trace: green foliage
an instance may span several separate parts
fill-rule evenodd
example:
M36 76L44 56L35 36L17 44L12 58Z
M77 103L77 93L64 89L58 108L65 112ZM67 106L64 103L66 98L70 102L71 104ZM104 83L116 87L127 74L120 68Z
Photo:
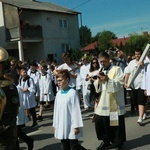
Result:
M126 49L128 49L127 52L129 54L134 54L134 50L136 49L140 49L144 50L145 47L148 42L149 44L150 41L148 36L135 34L130 34L129 39L127 41L126 45Z
M81 50L77 49L72 49L70 50L71 56L73 61L77 61L83 56L83 52Z
M92 35L90 28L89 28L86 26L81 26L79 30L80 36L80 44L83 48L84 47L91 43L91 39Z
M99 32L93 37L92 38L92 42L98 41L100 36L101 32Z
M99 50L102 51L108 49L113 46L111 42L112 39L116 39L117 38L115 34L113 32L109 31L103 31L98 34L99 36L98 40L99 44Z

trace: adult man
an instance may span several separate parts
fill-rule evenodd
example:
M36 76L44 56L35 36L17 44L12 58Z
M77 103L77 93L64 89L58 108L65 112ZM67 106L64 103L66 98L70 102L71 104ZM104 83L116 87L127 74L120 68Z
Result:
M135 107L131 108L131 111L135 111L135 109L139 111L139 117L137 122L140 124L142 123L143 119L145 119L144 111L145 112L146 96L144 94L144 90L141 89L142 77L143 77L144 69L144 64L141 62L139 62L140 56L141 58L142 51L140 50L135 50L135 59L131 61L130 62L127 67L125 78L125 88L127 88L127 85L129 77L132 75L138 64L139 63L141 63L141 66L137 74L137 75L134 80L132 86L131 95L131 99L134 105L133 106Z
M86 80L87 74L89 73L90 67L90 62L89 64L86 56L83 56L81 59L83 65L81 66L80 70L80 74L82 89L83 100L84 108L87 110L92 108L92 105L90 101L90 91L88 90L88 86L89 82L87 81Z
M16 117L18 113L19 102L18 93L16 88L13 83L14 81L12 76L8 74L3 74L3 62L1 61L5 61L8 57L8 53L4 49L0 47L0 149L3 150L15 150L16 148L17 135L16 128Z
M58 67L55 71L54 69L54 73L53 71L54 75L57 75L57 71L60 70L67 69L69 71L70 75L70 79L69 86L75 89L76 89L76 77L77 79L76 71L77 67L72 61L70 54L67 52L66 52L62 54L62 58L64 62L62 65L58 66Z
M110 55L105 52L103 52L99 54L99 59L101 64L103 68L100 70L103 71L99 73L98 78L94 83L96 90L96 91L101 93L100 95L99 102L95 110L96 117L95 118L95 126L97 137L98 139L103 141L100 145L96 150L103 150L107 148L116 148L120 149L122 147L123 143L126 139L125 130L125 125L124 118L125 110L123 86L124 82L123 77L123 73L120 67L116 66L115 66L109 62L109 56Z

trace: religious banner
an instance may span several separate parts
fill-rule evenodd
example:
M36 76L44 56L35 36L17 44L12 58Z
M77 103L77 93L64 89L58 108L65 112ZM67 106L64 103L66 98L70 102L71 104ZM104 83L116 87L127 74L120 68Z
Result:
M127 87L133 87L131 86L139 71L140 67L140 63L143 62L147 54L150 50L150 44L147 44L147 45L143 52L141 56L138 64L136 68L135 67L135 71L134 69L132 75L131 73L128 80L128 84Z

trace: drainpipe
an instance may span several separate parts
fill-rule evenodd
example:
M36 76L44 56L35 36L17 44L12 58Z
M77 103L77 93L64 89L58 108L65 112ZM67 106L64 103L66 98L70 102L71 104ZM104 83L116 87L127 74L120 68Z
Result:
M19 60L20 60L24 62L24 55L23 46L23 42L21 30L20 19L19 15L22 13L22 9L19 13L18 11L18 15L19 27L19 35L18 48L19 56Z

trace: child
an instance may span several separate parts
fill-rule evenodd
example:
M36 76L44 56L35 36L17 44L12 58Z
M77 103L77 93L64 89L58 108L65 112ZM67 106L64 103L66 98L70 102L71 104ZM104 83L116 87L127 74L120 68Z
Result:
M41 74L39 78L39 82L40 96L40 104L39 113L38 120L41 121L43 120L42 113L43 115L43 106L46 102L46 101L51 104L52 108L53 106L55 96L54 98L54 96L52 84L52 80L50 76L47 72L47 65L45 64L41 64L40 67Z
M17 125L17 129L18 137L16 145L16 150L20 150L19 141L19 138L20 139L26 143L28 146L28 150L32 150L34 146L34 140L30 137L24 132L22 130L22 125L23 125L28 122L28 118L27 118L23 104L22 97L22 93L21 89L17 87L19 96L19 100L20 104L19 110L16 123Z
M26 68L22 68L20 71L20 77L18 87L18 89L19 87L22 93L23 103L25 109L30 111L31 116L32 114L33 123L32 127L34 128L38 127L37 121L36 118L36 113L35 108L37 104L35 98L35 90L36 92L35 85L33 79L28 76L27 74L27 70Z
M79 98L76 90L73 89L68 86L70 80L70 76L68 71L66 70L60 70L56 76L57 83L60 88L60 89L56 95L55 103L54 107L54 111L53 126L55 130L55 138L60 139L62 144L62 149L65 150L85 150L78 142L78 138L82 136L82 129L83 125L80 107L79 102Z

